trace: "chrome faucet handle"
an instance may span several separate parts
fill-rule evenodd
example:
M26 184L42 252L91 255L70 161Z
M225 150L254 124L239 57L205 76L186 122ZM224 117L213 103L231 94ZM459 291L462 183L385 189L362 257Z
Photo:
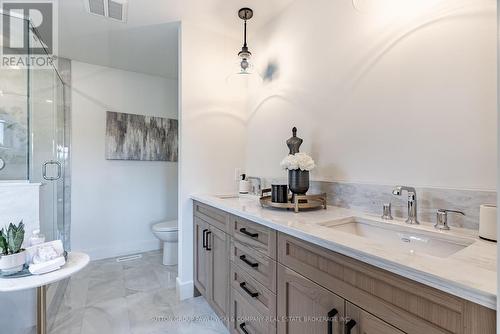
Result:
M448 224L448 213L454 213L459 214L465 216L465 213L461 211L456 210L440 209L437 212L437 217L436 224L433 226L437 229L444 230L450 230L450 228Z
M381 218L385 220L393 220L393 218L391 210L391 203L384 203L383 206L383 214Z

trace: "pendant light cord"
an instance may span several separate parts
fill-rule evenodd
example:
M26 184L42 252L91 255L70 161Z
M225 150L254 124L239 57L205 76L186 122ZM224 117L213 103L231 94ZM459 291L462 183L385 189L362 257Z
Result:
M244 23L244 47L247 47L247 21L245 18Z

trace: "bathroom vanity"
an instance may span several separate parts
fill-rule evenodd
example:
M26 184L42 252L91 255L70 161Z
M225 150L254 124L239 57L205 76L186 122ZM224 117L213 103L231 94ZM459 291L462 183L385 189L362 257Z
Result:
M214 310L226 323L231 333L250 334L286 333L371 334L411 333L416 334L452 333L475 334L495 333L496 275L496 244L477 239L472 232L456 229L449 232L435 232L428 224L410 228L400 221L385 222L377 218L342 208L330 207L326 210L297 213L264 209L259 206L257 199L208 196L193 196L194 220L194 284L198 292L204 295Z

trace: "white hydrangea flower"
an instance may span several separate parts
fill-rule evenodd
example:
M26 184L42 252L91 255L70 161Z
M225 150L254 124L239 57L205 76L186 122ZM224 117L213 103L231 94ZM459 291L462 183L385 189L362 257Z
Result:
M298 165L299 169L306 171L309 171L315 168L315 163L313 159L308 155L304 153L299 153L295 154L295 158L296 157L298 161Z
M283 169L294 170L299 168L297 158L296 159L295 155L288 155L282 160L281 165L281 166Z
M310 156L305 153L297 153L294 155L289 155L284 158L281 163L281 167L284 169L293 170L301 169L299 170L309 171L315 168L315 162Z

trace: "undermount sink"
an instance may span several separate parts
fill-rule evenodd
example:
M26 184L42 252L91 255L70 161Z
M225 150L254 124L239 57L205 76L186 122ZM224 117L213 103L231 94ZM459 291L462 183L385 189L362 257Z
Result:
M472 244L474 240L443 235L438 232L431 232L416 230L411 227L400 226L395 224L390 224L353 217L344 220L329 222L321 224L322 226L361 237L366 238L381 244L395 251L413 254L418 253L445 258L467 247Z

